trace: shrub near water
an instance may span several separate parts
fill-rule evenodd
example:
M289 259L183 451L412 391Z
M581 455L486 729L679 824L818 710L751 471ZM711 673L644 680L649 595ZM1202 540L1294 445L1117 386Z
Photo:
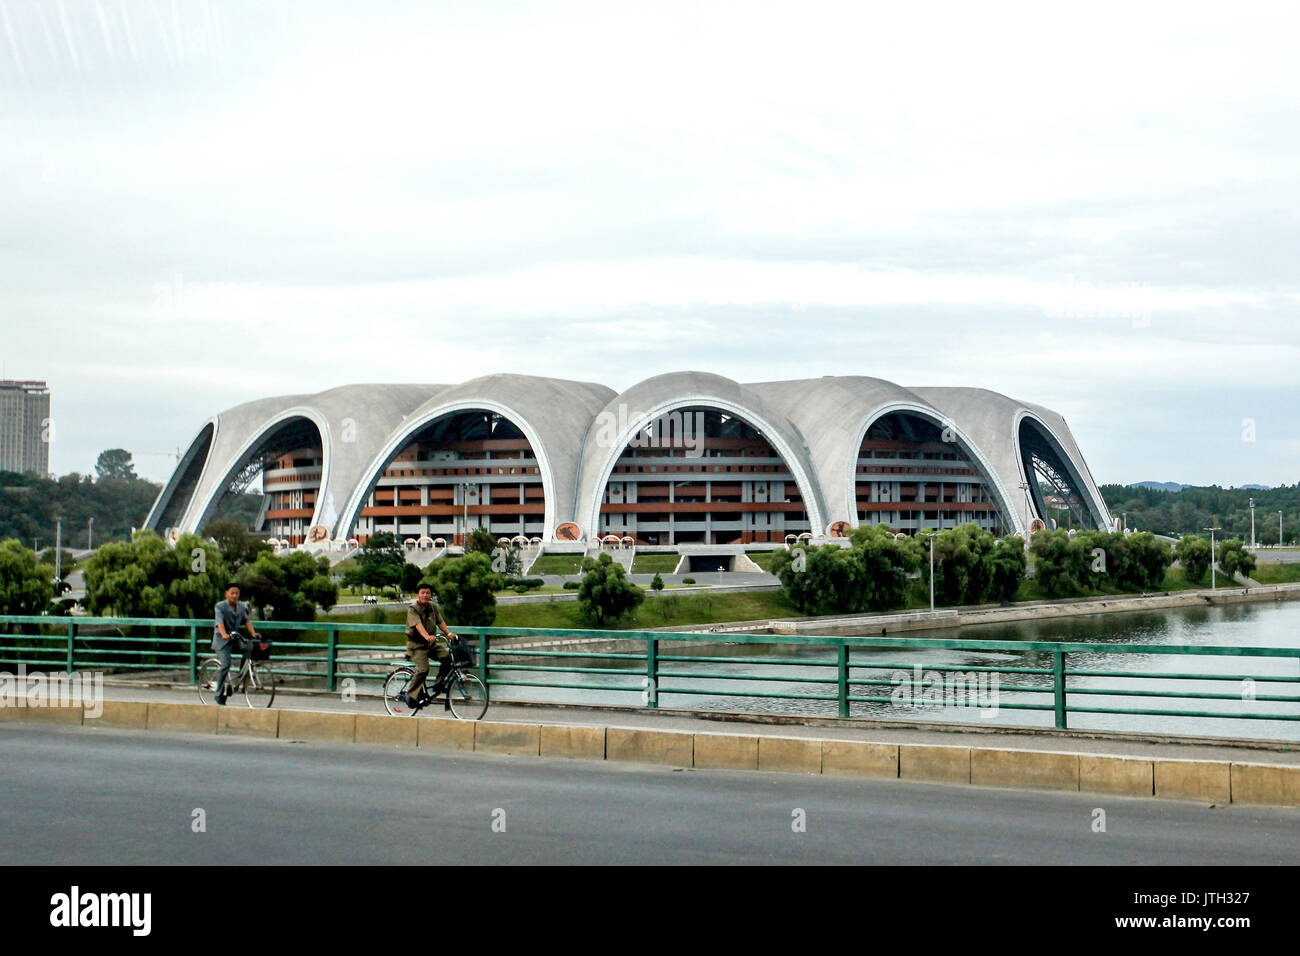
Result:
M776 552L771 561L772 572L781 580L783 591L795 607L805 614L820 614L869 610L888 610L905 606L909 575L917 571L921 561L921 547L913 538L895 539L888 525L871 525L855 528L848 549L829 544Z
M1079 532L1072 540L1064 530L1037 532L1030 546L1035 559L1036 581L1045 593L1054 598L1089 591L1143 591L1160 590L1175 554L1168 544L1148 532L1130 535L1118 533L1093 531Z

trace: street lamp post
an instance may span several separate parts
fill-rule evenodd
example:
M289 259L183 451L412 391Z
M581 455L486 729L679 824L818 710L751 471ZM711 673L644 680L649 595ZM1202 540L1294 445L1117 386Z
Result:
M929 538L930 550L929 558L930 562L929 588L930 594L930 610L933 614L935 610L934 558L934 540L939 532L921 532L922 536Z
M1249 499L1249 505L1251 513L1251 548L1256 549L1255 522L1255 505L1254 505L1253 497Z
M55 547L56 555L56 580L61 580L61 533L62 517L56 518L56 543Z
M1283 512L1279 510L1278 512L1279 522L1279 548L1282 547L1283 541Z
M88 525L88 542L87 549L93 551L93 528L94 518L93 516L89 518Z
M1215 540L1214 535L1217 530L1221 530L1221 527L1215 527L1203 529L1211 532L1212 553L1211 558L1212 586L1212 590L1217 587L1215 549Z
M461 527L462 547L467 544L468 536L468 523L467 518L468 496L474 485L468 481L461 481L463 510Z

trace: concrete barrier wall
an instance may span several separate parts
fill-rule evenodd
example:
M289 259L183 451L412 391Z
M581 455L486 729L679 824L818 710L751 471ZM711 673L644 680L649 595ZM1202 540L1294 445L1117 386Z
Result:
M280 709L220 708L189 703L104 701L98 716L78 707L48 708L0 707L0 721L174 733L202 733L524 756L618 761L707 770L756 770L1024 789L1041 789L1192 800L1205 803L1300 807L1300 766L927 744L908 744L756 734L697 733L639 728L422 718Z

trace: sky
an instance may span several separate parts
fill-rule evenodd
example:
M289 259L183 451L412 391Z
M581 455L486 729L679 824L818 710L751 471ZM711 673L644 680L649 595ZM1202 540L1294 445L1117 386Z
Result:
M1285 5L1105 4L1056 10L1045 4L463 3L0 0L0 377L49 381L55 427L50 470L90 472L102 448L131 449L139 474L162 481L208 416L245 401L360 382L455 382L500 371L597 381L617 390L666 371L698 368L743 381L867 374L910 386L983 386L1063 413L1098 481L1289 485L1300 481L1300 60L1300 12Z

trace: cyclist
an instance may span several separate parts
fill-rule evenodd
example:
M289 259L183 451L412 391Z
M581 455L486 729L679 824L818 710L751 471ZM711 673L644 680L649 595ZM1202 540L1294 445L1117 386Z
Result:
M229 583L225 591L225 599L217 603L215 610L215 622L212 646L221 664L218 676L217 705L225 705L229 692L227 678L232 662L232 648L239 639L238 630L244 626L252 638L257 639L259 635L254 630L246 604L239 603L240 589L236 583Z
M407 651L415 666L415 673L404 697L407 707L418 708L421 689L429 673L429 658L431 651L439 663L439 673L429 696L434 698L444 688L446 679L452 668L452 660L449 641L457 635L449 631L433 596L432 586L427 582L422 582L417 586L416 598L409 604L406 621ZM435 628L441 631L441 637L434 634Z

